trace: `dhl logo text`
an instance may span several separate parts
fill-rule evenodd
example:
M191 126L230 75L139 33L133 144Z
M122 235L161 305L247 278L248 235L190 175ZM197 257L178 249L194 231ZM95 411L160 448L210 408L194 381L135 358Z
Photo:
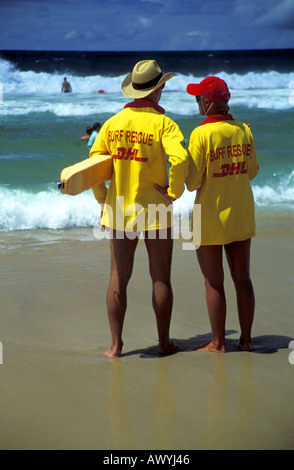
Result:
M221 165L220 169L223 171L219 173L213 173L213 177L224 177L229 176L242 174L246 174L247 170L245 166L245 161L241 162L234 162L230 164L225 164Z
M149 158L145 157L138 157L138 149L134 148L117 147L117 154L114 154L113 157L114 159L123 160L134 160L138 162L147 162Z

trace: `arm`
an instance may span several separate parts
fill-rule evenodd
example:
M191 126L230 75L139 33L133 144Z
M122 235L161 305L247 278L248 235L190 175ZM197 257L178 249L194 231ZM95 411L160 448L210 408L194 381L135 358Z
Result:
M189 170L188 175L185 182L188 190L193 191L201 186L202 181L204 173L206 169L206 163L200 141L199 136L197 132L197 127L192 133L190 139L188 153L189 151Z
M255 145L253 136L251 132L250 128L247 127L247 134L249 134L249 139L251 146L251 153L249 163L249 169L248 171L249 179L252 180L257 176L259 170L259 166L257 162L257 157Z
M172 122L164 131L163 138L162 140L164 149L169 158L169 162L172 164L169 172L169 186L166 191L166 195L172 200L179 198L185 190L185 182L188 172L188 153L185 147L185 143L184 138L177 124Z
M102 133L103 126L94 142L90 150L89 154L89 158L99 155L108 154L109 152L106 146L104 136L105 132L103 131ZM98 202L98 203L102 205L105 203L107 194L107 188L105 184L106 183L102 183L94 186L92 188L93 193L95 198Z

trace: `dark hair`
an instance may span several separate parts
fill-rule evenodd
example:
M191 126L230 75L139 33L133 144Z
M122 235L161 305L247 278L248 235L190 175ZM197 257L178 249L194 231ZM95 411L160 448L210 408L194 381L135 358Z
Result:
M214 106L216 110L217 114L224 114L222 115L228 114L230 109L227 103L214 103Z
M95 122L92 127L93 127L93 130L97 130L101 128L101 124L99 122Z
M93 130L92 127L87 127L86 130L86 134L87 134L91 135Z

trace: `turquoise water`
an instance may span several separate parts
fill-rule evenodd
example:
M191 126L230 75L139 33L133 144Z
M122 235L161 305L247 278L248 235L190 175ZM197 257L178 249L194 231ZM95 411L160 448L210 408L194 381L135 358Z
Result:
M23 53L16 55L0 54L0 78L2 86L2 96L0 111L0 232L23 230L52 229L56 230L74 227L89 227L96 222L99 208L90 190L76 197L62 195L57 188L61 169L88 157L87 145L80 138L86 127L97 121L101 123L121 109L128 100L120 93L120 85L127 71L132 69L134 62L127 54L114 55L102 68L99 57L104 54L60 53ZM176 77L168 82L160 103L166 111L180 126L187 144L192 129L202 122L194 100L185 91L187 84L201 80L207 74L219 75L227 81L231 91L231 111L235 119L250 123L257 149L260 173L252 183L257 214L277 218L284 216L290 224L293 216L294 186L294 51L287 51L287 62L283 54L275 52L264 54L251 53L252 61L248 60L248 53L205 53L199 54L162 53L157 62L166 64L166 70L176 71ZM193 204L195 193L185 192L175 206L176 211L182 205ZM70 80L73 90L73 94L60 94L64 74ZM102 94L97 90L105 90Z

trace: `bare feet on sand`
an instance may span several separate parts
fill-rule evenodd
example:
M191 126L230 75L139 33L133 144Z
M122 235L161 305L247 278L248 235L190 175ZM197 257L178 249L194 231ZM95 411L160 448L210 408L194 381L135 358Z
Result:
M123 343L119 344L121 345L111 345L109 349L108 350L104 352L104 355L110 358L120 358L121 356L122 349L123 345Z
M171 355L176 353L182 350L183 349L172 341L170 341L168 345L165 347L160 346L159 349L159 355L163 356L164 355Z
M171 355L176 353L182 350L182 348L173 342L171 341L166 345L168 346L163 346L159 347L159 355L162 356ZM109 349L103 353L105 354L104 355L112 359L120 358L122 354L122 350L123 344L122 342L120 346L111 345Z
M193 351L207 351L211 352L224 353L226 352L226 348L225 345L222 345L218 346L212 341L206 345L200 346L195 346L193 349Z
M252 346L250 342L243 342L240 338L240 340L234 343L236 347L238 347L240 350L249 352L252 351Z

